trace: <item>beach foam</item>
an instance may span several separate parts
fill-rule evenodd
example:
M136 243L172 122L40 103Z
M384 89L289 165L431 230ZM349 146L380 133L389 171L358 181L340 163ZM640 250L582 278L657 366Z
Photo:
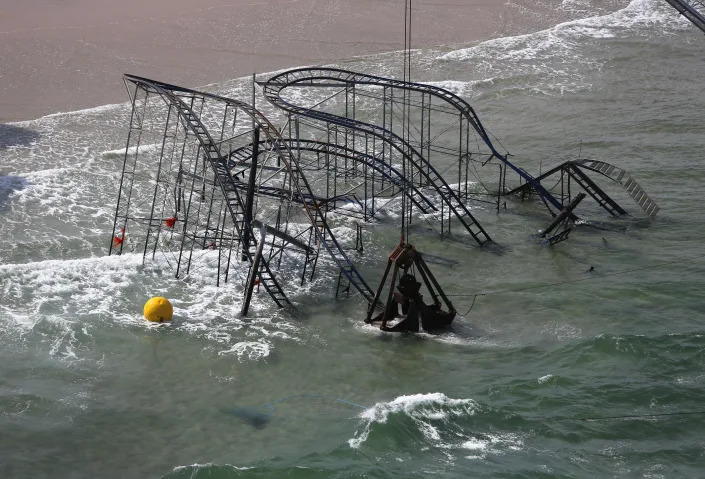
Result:
M632 0L628 6L616 12L568 21L538 32L523 35L504 37L488 40L472 47L455 50L436 57L437 61L456 62L470 65L482 78L469 82L443 82L457 92L477 94L484 81L498 89L497 82L504 84L500 89L521 88L537 94L561 94L593 88L586 74L579 69L586 65L592 70L603 68L604 60L598 57L592 58L585 53L588 46L601 40L637 36L648 36L678 31L688 27L687 21L680 17L668 6L654 0ZM583 63L564 61L573 56L583 56ZM583 5L578 2L564 2L564 6Z

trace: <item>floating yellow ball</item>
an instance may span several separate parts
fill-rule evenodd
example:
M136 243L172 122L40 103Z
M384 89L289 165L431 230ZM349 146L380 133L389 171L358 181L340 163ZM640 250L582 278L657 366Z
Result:
M169 300L163 297L153 297L145 303L143 312L146 319L151 322L160 322L171 321L173 313L173 308Z

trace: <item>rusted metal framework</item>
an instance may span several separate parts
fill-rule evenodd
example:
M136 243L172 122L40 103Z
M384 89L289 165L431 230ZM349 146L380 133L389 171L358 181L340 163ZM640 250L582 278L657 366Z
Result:
M313 275L321 252L339 268L343 276L366 298L371 299L371 291L327 223L325 212L298 165L297 159L277 129L259 112L244 102L126 74L125 81L132 103L132 112L116 211L110 254L121 253L127 248L141 252L144 258L162 256L174 269L177 277L188 275L194 267L212 268L219 282L227 281L240 260L252 265L259 236L252 227L265 223L270 233L258 274L260 283L278 306L290 304L285 289L286 283L302 282ZM235 152L249 145L250 160L246 166L237 161Z
M432 198L437 210L435 217L442 235L450 234L452 224L478 244L484 245L490 242L490 236L471 211L473 205L494 204L496 195L490 193L477 182L476 165L486 162L498 154L472 109L455 95L441 88L329 68L307 68L286 71L263 82L264 96L273 104L288 113L294 140L313 139L344 148L358 151L380 163L394 166L409 182ZM338 182L356 182L356 187L368 198L377 198L379 189L388 188L383 178L368 174L363 165L344 161L333 166L343 174L333 173L336 183L332 187L339 190L348 186ZM406 226L413 221L413 207L404 208ZM305 105L298 102L301 96L311 98ZM403 191L398 191L400 198L405 196Z
M589 159L582 159L565 162L535 178L536 182L550 181L554 184L553 188L560 191L557 195L564 200L570 202L576 189L584 190L602 208L615 217L628 214L626 210L615 201L594 181L588 176L587 172L596 173L620 185L645 213L649 216L655 216L660 209L657 205L627 171L605 162ZM532 190L533 184L526 183L507 192L507 194L529 194ZM560 176L559 181L555 182L555 176Z
M537 195L555 218L551 230L564 220L577 219L575 190L580 188L613 216L627 214L588 174L599 174L621 185L648 215L654 216L659 208L624 170L597 160L568 161L535 178L509 160L507 152L500 152L469 103L443 88L329 68L306 68L287 71L262 82L264 97L286 115L281 131L251 105L241 101L130 75L124 81L133 104L109 254L138 251L145 259L159 256L172 266L178 278L191 274L196 269L209 269L217 284L236 278L247 285L248 297L257 281L279 307L289 304L288 287L312 279L321 260L338 273L338 290L356 290L375 308L374 295L359 270L361 235L358 223L356 236L348 233L351 223L377 221L382 210L399 209L403 244L408 241L411 223L425 221L443 235L467 238L467 244L485 246L492 240L478 219L485 211L499 207L502 195ZM519 185L507 187L507 171L516 173ZM548 238L551 245L568 237L567 230ZM337 226L346 228L346 234L335 236Z
M263 83L265 97L272 103L289 114L291 124L297 125L293 134L295 141L302 141L302 135L317 135L326 143L354 149L389 165L396 165L409 182L436 202L441 235L450 233L452 221L482 246L490 241L489 235L469 210L489 202L499 204L499 197L518 192L536 194L555 218L572 200L571 188L582 189L604 209L614 216L627 214L587 173L598 173L622 185L645 212L652 217L659 208L625 170L597 160L569 161L536 178L512 162L508 153L500 151L472 107L463 99L440 87L385 78L335 68L301 68L280 73ZM333 174L334 178L367 177L346 162L340 168L346 175ZM560 189L544 186L544 182L557 172L561 173ZM518 176L520 186L514 187L507 184L508 171ZM413 207L408 207L406 225L411 224ZM360 183L366 191L377 183L373 181ZM570 218L578 218L571 210Z

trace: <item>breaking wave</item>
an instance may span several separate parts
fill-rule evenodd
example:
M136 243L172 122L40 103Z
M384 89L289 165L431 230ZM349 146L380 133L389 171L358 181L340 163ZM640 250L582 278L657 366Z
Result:
M472 417L485 410L473 399L459 399L449 398L444 393L432 393L401 396L389 402L378 403L362 412L359 416L361 423L355 434L348 442L350 447L356 449L367 447L374 450L383 447L389 448L390 439L402 450L413 447L423 451L431 450L440 452L452 459L462 456L469 459L481 459L490 454L501 454L508 450L520 450L523 446L523 439L519 435L510 433L490 434L472 432Z

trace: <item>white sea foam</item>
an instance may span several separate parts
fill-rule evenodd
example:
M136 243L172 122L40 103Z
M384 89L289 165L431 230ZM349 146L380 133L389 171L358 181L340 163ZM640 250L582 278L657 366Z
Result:
M633 0L625 9L607 14L568 21L542 31L523 35L492 39L471 47L452 51L439 56L436 60L472 64L473 70L486 78L467 82L442 82L453 91L471 95L481 86L495 83L499 77L510 88L522 88L534 93L549 94L580 90L592 87L583 68L588 65L592 71L601 69L605 60L585 53L586 45L610 38L627 38L635 36L650 36L687 27L686 22L668 7L654 0ZM566 60L572 58L582 58L579 62ZM576 2L569 2L572 6L578 6Z
M378 403L374 406L363 411L359 416L363 421L363 428L348 442L351 448L359 448L367 439L374 424L382 424L386 423L390 415L400 413L412 418L419 429L427 438L434 440L440 439L437 429L428 420L442 420L452 417L465 415L470 416L474 414L478 404L470 399L457 399L449 398L442 393L429 393L427 394L418 394L398 397L390 402Z
M126 154L130 156L134 156L136 154L151 153L157 151L161 148L161 144L143 144L143 145L128 147L130 148L124 148L105 151L101 152L101 156L108 158L115 158L122 159Z
M471 83L462 81L452 80L446 80L444 81L435 81L421 82L424 84L441 88L456 94L460 96L467 94Z
M362 412L359 416L362 421L361 427L348 442L350 447L358 449L367 441L373 429L378 425L387 423L392 416L410 419L413 425L422 435L426 441L424 445L414 444L422 450L434 449L442 452L450 462L461 456L470 459L481 459L490 454L502 454L507 451L518 450L523 447L523 437L514 433L479 433L467 430L463 423L468 424L468 419L482 411L481 405L471 399L457 399L449 398L444 393L437 393L418 394L398 397L390 402L378 403ZM472 451L474 455L467 455L467 451Z
M495 454L499 455L507 451L517 451L523 449L524 445L524 440L519 434L509 434L499 435L485 435L473 438L461 444L460 447L464 449L471 450L474 454L465 456L466 459L483 459L490 454Z
M270 345L264 341L242 341L234 344L228 349L219 352L220 355L224 355L233 354L240 359L246 358L251 360L255 360L267 357L270 352Z
M177 472L188 469L193 469L192 477L195 477L201 468L220 467L225 467L230 468L237 471L253 469L252 467L243 467L235 466L228 464L199 463L193 463L195 464L184 466L178 466L174 467L173 471Z
M437 57L439 60L464 61L471 59L492 57L496 62L523 59L535 59L548 56L559 57L577 48L578 43L586 41L586 37L601 38L610 38L618 35L627 36L635 34L633 30L643 26L669 28L678 28L684 26L686 21L680 18L670 10L654 0L633 0L628 6L616 12L600 16L579 19L561 23L548 29L533 33L510 37L503 37L489 40L472 47L453 51Z
M247 323L237 319L238 304L232 297L241 297L241 286L232 283L217 289L213 283L214 272L208 268L206 259L192 264L192 272L184 282L172 279L169 265L158 261L142 266L142 256L136 253L118 256L65 260L51 260L22 264L0 265L0 332L21 344L26 338L31 337L46 343L47 352L52 356L71 361L82 360L82 352L91 350L92 329L103 323L120 324L131 327L141 325L146 328L159 327L145 321L141 315L143 299L156 294L169 297L174 305L174 319L169 326L209 340L220 349L218 354L235 356L240 361L258 360L267 357L280 341L299 341L299 327L288 319L272 320L271 303L267 295L255 293ZM236 275L235 266L231 274Z
M36 119L9 123L9 124L17 126L30 126L38 122L57 119L64 119L70 116L99 115L109 112L115 112L130 105L128 102L121 103L107 104L89 108L72 111L62 112L57 112L46 115Z

